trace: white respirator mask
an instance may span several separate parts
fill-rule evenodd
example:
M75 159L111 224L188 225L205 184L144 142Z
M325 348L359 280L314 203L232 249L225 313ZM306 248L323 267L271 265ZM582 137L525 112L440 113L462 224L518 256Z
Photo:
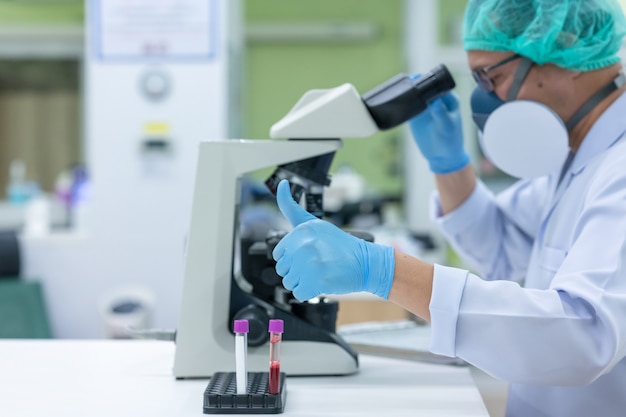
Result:
M515 79L507 97L507 101L502 100L494 93L476 87L471 99L473 118L479 129L479 142L485 156L498 168L507 174L517 178L535 178L551 174L563 167L566 160L571 163L572 157L568 158L569 150L569 131L604 99L626 83L626 76L622 73L596 93L580 107L566 123L550 108L538 102L515 99L530 69L532 63L524 58L515 75Z
M566 160L569 150L569 136L565 125L558 115L545 105L531 101L521 100L507 103L499 107L490 115L485 124L483 132L479 136L480 145L486 157L497 167L505 173L516 178L534 178L550 174L558 170Z

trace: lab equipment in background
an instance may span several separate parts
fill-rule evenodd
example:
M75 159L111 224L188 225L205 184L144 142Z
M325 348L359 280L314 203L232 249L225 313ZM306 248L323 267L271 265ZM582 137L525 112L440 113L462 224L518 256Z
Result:
M240 235L252 241L263 241L272 231L279 230L285 230L289 225L287 221L277 208L275 198L267 188L262 180L250 177L243 177L241 184L241 200L239 208L239 215Z
M261 169L277 166L266 183L273 193L281 179L289 180L293 197L304 198L307 209L318 215L323 214L323 188L330 183L328 172L334 154L342 145L340 137L356 138L370 136L380 129L392 128L421 112L429 102L448 92L456 84L445 67L440 65L417 80L402 74L361 97L353 85L345 84L333 89L308 91L296 104L285 117L272 126L270 134L274 140L221 140L205 141L200 144L186 259L185 274L179 324L177 329L174 376L178 378L207 377L228 367L233 361L232 345L234 334L230 324L236 319L246 319L250 323L248 362L251 372L266 372L269 346L264 324L271 318L283 320L285 329L281 367L288 375L338 375L355 373L358 368L358 355L335 331L337 302L321 297L313 302L299 302L284 288L272 267L271 246L280 240L280 232L260 242L244 242L238 219L240 206L242 179L245 175ZM254 268L248 255L255 253L271 266L261 263L258 274L249 274Z
M43 194L39 194L32 197L25 203L24 218L24 223L23 234L30 236L37 236L46 235L50 232L51 216L51 205L47 196Z
M327 187L324 191L325 210L328 212L339 212L344 206L360 202L366 197L367 187L364 178L356 172L349 166L343 165L334 173L331 186Z
M111 289L102 295L100 301L100 310L104 327L104 334L106 338L117 339L129 339L135 337L135 332L140 332L150 327L152 323L152 313L155 303L155 299L154 295L150 289L144 286L133 284L126 284Z
M79 148L84 150L89 174L85 198L75 209L74 227L51 231L47 236L23 239L28 258L24 265L25 274L40 278L46 285L55 335L60 338L102 338L102 318L98 309L100 296L110 288L130 281L149 288L155 295L152 318L155 328L175 329L180 307L185 251L198 144L204 139L235 137L241 111L232 111L239 102L239 56L243 50L241 0L164 0L146 7L122 0L92 0L85 2L84 36L78 36L76 40L84 39L84 49L77 46L82 58L84 88L83 107L84 143ZM158 142L158 130L166 126L167 143ZM4 208L0 203L0 224L5 223ZM155 51L154 44L167 47ZM159 79L160 74L166 74L167 80ZM81 295L74 298L67 291Z
M0 233L0 278L7 277L14 278L20 276L21 270L21 260L19 243L16 232L12 231L4 231Z
M324 189L324 211L326 219L330 221L339 227L346 227L365 230L383 223L383 206L390 200L368 192L365 179L350 167L344 165L335 172L332 178L332 184Z
M54 193L58 201L62 203L66 212L66 216L67 222L65 226L73 228L76 230L83 230L88 226L86 207L90 202L92 193L87 168L81 164L74 164L59 174L55 182L55 188Z
M40 282L25 277L13 276L0 277L0 338L13 339L37 339L52 338L53 334L49 320L45 289Z
M6 189L7 198L10 203L15 204L23 204L25 203L35 196L39 194L39 187L36 182L26 180L26 167L24 162L19 159L15 159L10 163L9 172L9 182Z
M21 265L22 257L17 232L11 231L1 231L0 236L0 338L28 339L35 338L52 338L52 331L49 320L45 292L41 283L30 277L23 277Z
M237 395L246 394L247 388L247 336L249 329L249 324L247 320L235 320L234 324L235 342L236 375L237 385Z
M269 375L268 394L278 394L280 385L280 352L282 335L284 328L284 324L282 320L270 320L269 325L269 336L270 340L269 357Z

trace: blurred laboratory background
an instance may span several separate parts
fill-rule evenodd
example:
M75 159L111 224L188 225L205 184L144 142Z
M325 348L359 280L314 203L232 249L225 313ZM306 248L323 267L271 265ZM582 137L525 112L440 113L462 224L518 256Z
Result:
M463 111L466 144L478 172L495 192L512 181L479 153L476 131L469 116L468 97L473 85L461 43L461 24L465 0L317 0L164 1L157 4L146 1L7 0L0 2L0 182L3 192L0 204L1 260L2 285L13 288L16 278L25 286L35 287L42 298L42 334L60 338L95 338L107 336L104 304L117 293L136 292L150 302L149 325L175 328L179 308L185 240L189 222L198 142L219 138L268 139L270 127L290 110L305 91L351 83L363 94L398 73L423 73L443 62L454 76ZM434 180L403 125L364 139L345 139L331 167L332 183L325 191L326 217L342 227L369 230L380 240L429 259L449 263L459 262L438 237L428 218L428 202ZM361 295L344 299L339 323L404 317L404 311L377 300L364 300L377 308L361 308ZM246 178L247 201L265 204L268 196L262 184L265 171ZM0 337L9 328L18 333L19 324L0 321ZM255 208L243 219L252 222L265 211ZM24 309L27 303L8 301L4 303Z
M363 94L399 73L423 73L443 62L456 80L464 121L465 141L474 165L489 187L496 191L512 182L479 153L476 131L469 115L469 94L474 87L460 39L464 0L158 0L1 0L0 5L0 313L0 337L71 338L128 338L127 327L176 329L181 300L186 239L189 227L199 141L231 138L268 139L270 127L283 117L306 91L351 83ZM405 125L365 138L345 138L331 168L332 183L325 191L326 217L343 228L369 231L377 240L437 263L459 264L453 252L444 245L428 219L429 197L435 184ZM280 218L262 183L268 174L263 171L244 179L241 220L244 227L281 227ZM410 319L404 310L371 296L358 294L341 298L337 325L380 320ZM218 204L221 195L207 196Z
M268 139L271 126L282 118L307 90L331 88L350 82L362 94L400 73L422 73L444 63L455 78L462 109L466 145L476 170L494 192L512 182L480 153L469 111L469 94L474 86L461 44L461 24L465 0L175 0L154 2L150 0L0 0L0 327L0 338L130 338L129 329L176 329L181 300L186 240L189 228L199 142L217 139ZM332 184L324 190L326 217L341 227L370 232L377 240L431 261L460 265L453 252L441 240L429 220L428 203L435 184L405 125L361 139L345 139L330 168ZM240 220L242 229L262 234L285 225L263 183L268 173L263 170L243 179ZM362 322L413 319L404 310L371 296L357 294L339 298L338 326ZM502 386L481 390L493 415L502 412ZM221 195L206 196L219 204Z
M149 325L175 329L179 310L185 240L189 223L198 141L220 138L268 139L270 126L284 116L306 90L353 84L362 94L400 72L423 72L444 61L456 76L460 94L471 87L458 37L464 1L344 1L340 5L332 1L205 1L201 7L189 1L137 2L61 0L56 1L0 1L0 179L4 193L0 209L0 228L6 241L19 245L3 265L4 285L19 277L22 284L40 289L49 335L61 338L94 338L111 336L105 305L115 294L140 293L149 300ZM332 165L332 182L325 199L328 217L342 226L379 231L380 237L416 251L437 245L427 220L427 199L429 175L402 127L362 139L345 140ZM361 297L346 300L340 321L351 322L404 316L404 312L382 302L377 310L358 308ZM248 179L249 202L265 203L264 171ZM253 206L242 221L258 222L263 209ZM17 331L18 324L2 320L0 331L7 325ZM405 211L405 204L418 202L415 210ZM143 42L141 54L132 48ZM173 36L173 29L186 31ZM346 307L355 301L357 309Z

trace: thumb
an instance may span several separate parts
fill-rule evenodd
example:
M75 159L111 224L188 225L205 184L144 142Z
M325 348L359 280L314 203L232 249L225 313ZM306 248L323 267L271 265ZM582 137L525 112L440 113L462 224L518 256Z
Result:
M277 203L280 210L290 223L295 227L307 221L316 219L316 217L304 210L293 198L291 194L289 182L286 180L281 180L277 188Z

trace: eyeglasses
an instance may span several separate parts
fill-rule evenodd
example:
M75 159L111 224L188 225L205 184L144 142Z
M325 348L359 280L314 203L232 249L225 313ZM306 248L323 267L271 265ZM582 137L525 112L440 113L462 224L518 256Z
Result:
M493 92L495 88L494 83L492 78L488 76L488 72L496 68L506 64L516 59L521 58L521 55L515 54L499 62L489 66L477 69L472 71L472 76L479 86L489 93Z

